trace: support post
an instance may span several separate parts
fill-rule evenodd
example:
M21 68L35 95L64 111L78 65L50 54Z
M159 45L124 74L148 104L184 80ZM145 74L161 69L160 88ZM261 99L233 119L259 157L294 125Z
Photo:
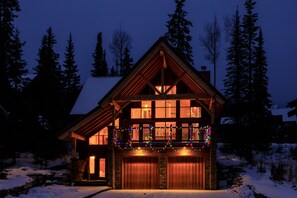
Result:
M112 151L112 188L115 189L115 148L113 144L111 144L112 148L111 147ZM115 129L115 112L116 110L114 105L113 109L113 113L112 126L112 131L116 130ZM113 136L112 138L114 138Z

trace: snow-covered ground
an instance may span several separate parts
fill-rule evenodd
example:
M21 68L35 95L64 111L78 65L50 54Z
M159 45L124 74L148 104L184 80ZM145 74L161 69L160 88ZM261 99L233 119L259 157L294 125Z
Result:
M263 163L265 169L264 173L258 173L259 165L254 166L246 165L245 162L235 155L218 152L218 162L225 166L240 166L243 170L239 178L240 182L227 189L212 191L196 190L198 191L174 190L111 190L100 193L93 197L111 197L115 198L134 197L156 197L160 198L173 197L188 197L211 198L231 198L235 197L246 198L254 198L254 192L271 198L297 198L297 191L296 182L287 182L289 181L276 182L271 180L271 172L270 174L271 162L276 164L282 162L287 168L291 166L296 172L297 168L297 160L293 160L290 156L289 148L297 146L296 144L288 144L284 145L274 145L271 153L266 154L260 153L256 154L256 158ZM50 185L31 188L27 195L21 195L18 197L27 198L33 198L40 197L51 198L60 197L64 198L73 197L84 197L108 188L106 187L75 187L59 185ZM7 169L8 173L8 179L4 180L0 180L0 189L10 189L14 187L19 186L31 181L32 179L26 175L31 174L49 174L53 172L49 170L38 170L38 166L32 164L32 160L29 154L26 154L24 158L18 159L17 166ZM293 181L297 181L297 172L293 173ZM61 161L51 163L52 165L62 163ZM14 197L9 195L5 198L12 198ZM284 178L288 180L289 175Z

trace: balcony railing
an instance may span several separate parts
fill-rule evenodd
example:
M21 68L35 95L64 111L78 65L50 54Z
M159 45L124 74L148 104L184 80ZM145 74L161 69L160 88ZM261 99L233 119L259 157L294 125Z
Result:
M182 139L180 134L177 133L182 133L181 127L162 127L170 129L170 133L166 138L166 133L162 136L158 136L158 139L154 138L156 137L153 131L154 131L155 127L150 126L146 128L134 128L118 129L114 129L113 135L114 141L115 146L123 148L133 147L137 146L138 147L150 146L151 147L179 147L190 146L194 147L206 146L210 144L211 136L211 126L197 127L196 130L193 126L187 127L182 128L188 128L189 133L187 139ZM141 131L145 129L149 130L149 134L145 136L142 134L137 134L137 138L133 137L133 130L137 129L137 131ZM172 132L173 128L175 129L175 137ZM164 137L161 140L160 137Z

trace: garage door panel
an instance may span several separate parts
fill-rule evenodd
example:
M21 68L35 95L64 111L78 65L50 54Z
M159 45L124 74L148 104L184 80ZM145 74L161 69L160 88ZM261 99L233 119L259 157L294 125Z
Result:
M204 168L203 158L201 157L169 157L168 160L167 184L167 188L170 189L203 189L204 187L204 183L203 174Z
M126 189L153 189L157 188L158 184L158 158L156 157L125 157L123 160L123 188Z

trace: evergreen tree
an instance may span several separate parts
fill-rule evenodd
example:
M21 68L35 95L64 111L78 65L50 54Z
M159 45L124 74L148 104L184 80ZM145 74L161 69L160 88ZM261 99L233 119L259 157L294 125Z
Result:
M32 97L32 103L34 107L36 118L43 127L48 130L54 131L61 127L63 123L65 116L66 112L64 102L64 96L63 92L64 88L63 81L63 75L58 60L59 56L60 55L54 52L54 45L56 44L56 40L51 28L50 26L46 33L43 37L41 46L38 53L38 65L34 69L36 72L37 76L35 77L30 85L30 93L29 93Z
M68 44L65 51L65 60L63 65L64 67L64 72L65 88L66 92L72 95L73 93L77 93L80 89L81 85L80 84L80 76L78 73L78 66L77 66L75 61L74 46L72 38L72 36L70 33L68 41Z
M123 62L122 69L121 73L124 75L130 70L133 65L133 59L130 55L129 49L127 48L125 48Z
M253 107L253 115L252 115L254 122L254 126L256 126L255 130L255 134L258 134L256 140L256 145L257 147L262 144L269 143L269 138L268 121L271 115L270 109L271 107L270 95L268 91L267 63L266 58L266 54L264 48L264 41L261 28L259 31L259 36L257 40L257 45L255 49L255 57L256 55L255 66L256 64L254 79L254 86L253 90L254 94Z
M123 76L125 70L123 64L125 49L127 48L129 51L130 53L132 46L132 37L126 32L121 29L120 30L116 30L113 34L112 43L110 43L110 48L111 52L114 56L115 71L117 76L118 75Z
M239 125L242 124L241 111L238 107L243 105L243 100L244 92L246 84L246 76L244 68L244 60L245 54L244 49L244 45L242 41L242 33L240 23L240 17L238 9L237 9L235 14L234 19L233 29L231 33L231 44L227 52L227 62L226 77L224 81L225 91L225 95L228 100L230 105L233 107L231 111L234 115L231 116L235 118L235 123Z
M28 72L29 71L25 68L27 64L25 60L23 58L23 51L22 47L23 47L25 43L20 41L19 33L20 35L20 33L18 29L17 29L13 38L13 40L11 52L11 61L10 66L8 69L8 75L10 83L10 86L14 89L19 92L27 85L28 81L28 80L25 76Z
M94 61L92 65L93 67L93 69L91 70L91 74L93 77L106 76L108 75L108 67L107 65L105 51L103 50L102 43L102 34L100 31L97 36L97 42L94 54L93 53L93 57Z
M167 31L164 36L167 41L183 56L185 60L191 64L193 64L192 48L190 44L192 37L190 34L190 27L192 27L192 22L186 19L186 17L188 13L187 12L183 10L185 0L175 0L176 7L174 13L168 15L170 19L167 21L166 26L168 30Z
M247 88L245 96L248 104L251 107L253 99L253 92L254 94L253 88L255 69L256 65L255 64L256 59L255 54L255 50L257 42L257 35L259 27L259 26L256 25L258 19L258 15L254 11L256 3L252 0L246 0L244 5L246 10L246 12L244 16L243 17L242 26L243 36L243 40L245 44L246 58L246 68L248 76ZM251 124L251 114L249 111L249 118L248 120L250 126ZM251 109L253 108L248 108Z
M78 66L77 66L75 61L74 46L71 33L70 35L69 33L69 38L67 42L68 42L65 52L65 60L63 65L64 67L64 81L65 95L67 103L66 105L69 112L77 97L81 87L80 82L80 76L78 73Z
M9 98L8 93L10 87L8 75L8 70L10 66L12 55L13 42L14 32L14 27L13 23L14 21L17 17L16 13L20 11L20 8L18 0L8 0L10 1L1 0L0 3L0 90L1 94L0 99L0 103L8 103Z

